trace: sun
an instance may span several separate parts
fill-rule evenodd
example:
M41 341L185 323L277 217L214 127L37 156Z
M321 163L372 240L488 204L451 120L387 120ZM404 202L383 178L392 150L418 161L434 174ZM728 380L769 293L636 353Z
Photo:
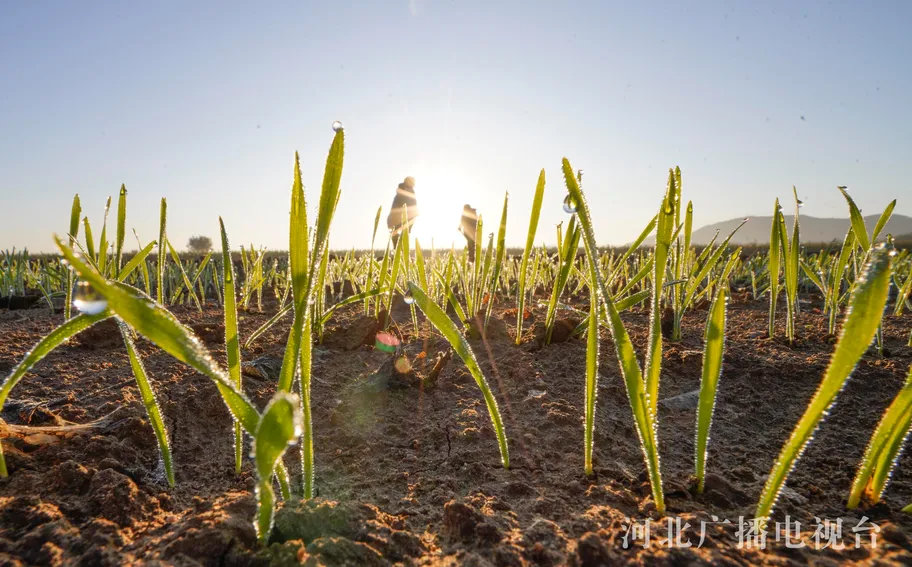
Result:
M424 250L430 250L432 243L436 250L448 249L454 244L458 249L464 245L465 241L458 229L464 204L470 201L470 185L464 180L455 175L438 173L434 171L424 171L420 176L415 172L416 184L415 189L419 213L411 232L412 236L417 238Z

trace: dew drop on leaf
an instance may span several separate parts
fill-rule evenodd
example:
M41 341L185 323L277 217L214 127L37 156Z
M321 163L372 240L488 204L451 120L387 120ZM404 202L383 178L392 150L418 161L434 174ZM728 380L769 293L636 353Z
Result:
M87 281L80 281L77 285L73 297L73 306L82 313L89 315L95 315L100 313L106 309L108 305L107 299L102 295Z
M571 214L576 213L578 208L578 204L572 195L568 194L565 198L563 204L563 209L566 213Z
M405 303L409 305L410 305L414 304L415 300L414 296L412 295L411 291L407 291L403 298Z
M339 121L337 120L332 123L332 128L334 132L338 132L344 129L343 124Z

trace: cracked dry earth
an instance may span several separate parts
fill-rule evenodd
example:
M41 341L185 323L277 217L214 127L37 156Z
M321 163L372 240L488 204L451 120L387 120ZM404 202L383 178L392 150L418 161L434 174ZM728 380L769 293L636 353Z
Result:
M832 350L823 318L812 304L801 315L797 345L765 338L766 304L741 298L730 304L727 348L709 450L707 491L697 497L692 489L695 408L686 394L699 387L704 309L686 315L684 340L666 344L659 414L663 474L670 516L691 525L689 548L663 546L655 534L649 547L622 545L630 520L657 520L610 337L603 329L593 478L583 476L582 452L585 343L576 339L540 348L534 338L539 309L532 311L522 346L512 345L515 311L499 305L486 339L471 341L501 407L510 444L512 468L504 471L481 393L457 356L445 363L434 387L362 388L389 359L369 346L376 324L353 307L336 314L315 354L313 387L317 500L281 504L269 548L255 545L252 467L235 476L229 415L212 383L140 339L138 345L159 398L172 441L178 485L168 490L119 334L103 323L50 354L13 392L1 416L11 426L49 426L98 422L91 428L37 437L7 432L4 441L10 475L0 482L0 565L487 565L740 564L912 563L911 521L898 510L912 501L912 456L902 456L882 504L851 512L843 507L854 471L878 418L903 383L912 355L904 345L912 319L885 318L888 357L866 356L790 478L774 518L800 520L807 547L793 550L770 534L765 550L738 547L737 517L751 517L767 472L820 380ZM33 344L62 321L62 316L35 309L0 312L0 375L5 376ZM413 329L407 306L392 313L416 372L448 347L419 315L419 329ZM180 308L175 313L200 336L218 360L224 360L222 314L211 305L202 313ZM814 518L842 519L846 549L813 549ZM282 355L287 319L242 353L245 360ZM879 526L878 540L856 549L850 530L864 515ZM245 377L245 391L262 408L275 390L272 379ZM623 314L639 350L645 346L647 313L636 309ZM242 313L242 340L275 312L274 304L265 313ZM734 523L707 527L701 547L696 527L716 516ZM297 453L293 448L285 460L294 472Z

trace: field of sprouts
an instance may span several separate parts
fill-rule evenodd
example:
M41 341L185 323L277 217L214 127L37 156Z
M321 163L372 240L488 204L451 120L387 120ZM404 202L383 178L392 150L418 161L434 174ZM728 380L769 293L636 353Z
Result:
M877 226L867 226L849 191L839 187L849 219L843 242L804 248L796 191L773 203L769 249L742 251L723 233L706 247L691 246L693 211L677 168L656 186L656 214L627 249L606 249L597 243L580 175L565 158L558 173L530 175L531 212L512 209L506 195L501 215L479 218L474 262L465 249L428 250L405 230L394 244L376 219L370 251L333 250L332 226L343 182L344 130L338 127L331 144L310 219L297 159L292 163L288 252L230 247L231 218L220 219L221 239L213 253L197 257L178 253L168 240L167 202L161 201L159 238L147 243L131 236L127 189L107 203L105 219L89 219L75 197L68 232L56 236L59 255L32 257L16 250L0 255L0 478L0 563L12 565L485 565L752 564L912 562L912 459L902 452L912 421L912 256L883 232L896 201L886 206ZM555 228L537 226L544 191L566 195L555 249L534 245ZM507 223L529 226L524 249L505 248ZM795 223L787 227L782 209L795 210Z

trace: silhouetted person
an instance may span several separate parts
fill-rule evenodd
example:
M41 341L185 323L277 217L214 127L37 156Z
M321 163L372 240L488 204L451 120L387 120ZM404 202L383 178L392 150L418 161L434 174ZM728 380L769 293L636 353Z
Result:
M399 236L406 228L410 228L418 215L418 211L417 202L414 189L415 183L415 179L410 176L405 178L403 182L399 184L387 220L387 225L390 232L394 248L397 244Z
M477 231L477 211L468 204L465 203L459 229L467 241L469 261L475 262L476 235Z

